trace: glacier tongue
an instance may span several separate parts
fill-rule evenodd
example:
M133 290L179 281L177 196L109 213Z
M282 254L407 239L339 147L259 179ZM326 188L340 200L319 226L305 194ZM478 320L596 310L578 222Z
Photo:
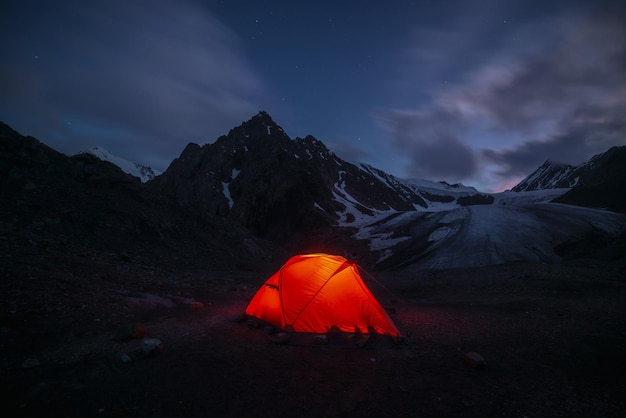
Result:
M601 210L551 203L545 200L551 195L558 195L558 191L552 191L508 193L496 197L496 204L461 207L457 209L431 212L412 212L400 213L362 226L354 238L369 240L371 251L378 251L377 269L431 269L471 267L521 261L528 261L553 263L563 261L556 249L559 245L574 242L589 233L611 236L619 234L623 227L620 214Z

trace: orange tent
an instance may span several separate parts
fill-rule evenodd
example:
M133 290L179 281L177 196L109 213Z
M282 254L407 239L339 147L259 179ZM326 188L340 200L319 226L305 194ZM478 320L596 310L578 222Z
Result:
M246 314L254 317L286 330L301 332L324 333L337 329L344 332L376 333L397 336L401 334L385 311L362 280L356 264L348 261L344 257L322 254L297 255L291 258L261 286L246 308Z

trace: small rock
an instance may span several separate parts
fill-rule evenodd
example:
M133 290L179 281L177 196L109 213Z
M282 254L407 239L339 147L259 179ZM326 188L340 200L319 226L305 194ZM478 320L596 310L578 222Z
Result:
M409 343L409 339L407 336L403 336L399 335L401 336L392 336L391 338L392 342L394 345L407 344Z
M129 254L125 251L122 251L120 254L120 260L124 262L129 263L131 262L131 258Z
M164 350L163 342L159 339L153 338L144 338L142 342L142 349L143 353L149 356L156 356L162 354Z
M260 324L258 320L254 319L252 319L247 322L247 323L249 327L256 329L260 328Z
M121 362L127 364L131 362L132 361L131 357L125 354L122 354L120 357Z
M120 341L143 338L148 335L148 331L144 324L139 323L131 324L120 327L116 333L114 339Z
M371 338L371 334L362 334L355 343L358 348L362 348L366 346L369 342Z
M263 330L266 335L274 335L276 334L276 330L274 327L267 325L269 326L265 326Z
M25 360L24 361L21 366L23 369L27 369L40 366L40 363L38 359L36 358L29 358Z
M322 334L320 335L316 335L313 340L314 343L319 345L323 345L328 344L328 339L327 335Z
M75 337L81 337L85 336L87 332L86 329L85 329L81 327L73 330L72 333Z
M235 320L237 323L241 323L246 321L247 319L247 315L245 313L241 313L243 314L238 315Z
M290 339L290 335L288 333L284 332L279 332L281 333L277 333L274 338L275 343L278 344L283 345L288 343Z
M486 367L486 362L484 358L479 354L475 352L469 352L465 354L465 360L471 368L482 368Z
M204 308L205 305L202 302L196 301L194 302L193 302L189 305L190 309L199 309Z

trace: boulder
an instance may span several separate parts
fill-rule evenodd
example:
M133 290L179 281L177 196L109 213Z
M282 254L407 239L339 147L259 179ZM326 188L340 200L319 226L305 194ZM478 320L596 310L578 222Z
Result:
M148 331L145 325L141 323L137 323L133 324L130 324L120 327L117 331L114 338L115 340L122 341L142 338L148 335Z
M278 332L274 337L274 342L277 344L283 345L287 344L290 340L290 334L289 334L285 332Z
M142 342L142 352L149 356L156 356L162 354L164 350L164 346L161 340L156 338L144 338Z
M21 365L22 368L24 369L28 369L40 366L40 361L36 358L29 358L25 360L24 361Z
M482 355L476 352L469 352L464 355L465 360L470 367L475 368L482 368L486 367L486 362Z

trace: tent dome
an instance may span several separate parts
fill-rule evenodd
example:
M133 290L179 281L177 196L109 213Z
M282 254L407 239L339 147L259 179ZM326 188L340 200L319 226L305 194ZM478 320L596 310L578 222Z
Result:
M334 330L346 332L375 333L396 336L401 334L386 312L363 281L356 265L340 256L321 254L296 255L290 259L262 285L246 308L246 314L257 318L285 330L300 332L325 333Z

